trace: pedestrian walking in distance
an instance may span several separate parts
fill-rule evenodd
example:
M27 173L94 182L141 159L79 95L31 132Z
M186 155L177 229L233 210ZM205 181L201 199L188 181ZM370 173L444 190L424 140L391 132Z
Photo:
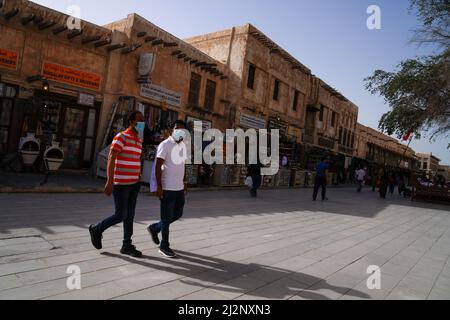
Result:
M361 168L355 172L355 177L357 181L358 187L357 191L359 194L362 190L363 186L366 176L366 170L365 170Z
M157 195L161 203L161 219L158 223L151 225L147 228L155 244L160 246L159 253L168 258L176 258L176 253L171 249L169 239L170 225L180 219L183 215L185 201L185 197L187 190L187 184L185 180L185 165L187 158L186 147L183 141L186 136L186 124L182 121L178 119L173 127L170 137L160 144L157 151L156 162ZM162 236L162 240L159 239L159 232Z
M380 186L379 191L381 200L382 199L386 199L387 191L388 191L389 179L389 175L385 168L380 172Z
M113 226L123 222L124 235L123 246L121 250L121 254L128 255L139 258L143 254L132 245L133 227L137 200L140 189L142 142L139 137L139 131L143 131L145 127L144 118L143 114L139 112L132 112L128 117L128 128L115 137L111 146L107 167L107 181L104 192L107 196L113 195L115 206L115 214L101 222L95 226L91 225L89 229L93 246L98 250L102 249L102 236L105 231Z
M258 193L258 189L261 187L262 181L261 168L263 167L261 163L258 162L257 164L251 164L249 165L247 170L248 170L247 176L252 178L252 187L250 190L250 196L256 198Z
M317 165L317 169L314 188L313 199L315 202L317 199L318 193L320 188L322 188L322 201L325 201L329 199L326 197L327 187L327 173L329 166L327 162L327 157L322 157L321 162Z

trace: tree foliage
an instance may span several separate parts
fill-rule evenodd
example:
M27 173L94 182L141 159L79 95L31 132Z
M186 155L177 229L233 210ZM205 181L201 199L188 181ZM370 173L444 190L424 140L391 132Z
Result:
M450 136L450 18L450 0L411 0L412 7L417 9L418 14L422 22L422 28L416 31L413 40L422 44L435 44L440 50L435 55L413 59L409 59L402 62L397 66L397 72L387 72L379 69L371 76L366 79L366 88L373 94L380 94L390 106L390 110L381 118L379 128L390 135L395 134L400 138L413 132L417 137L426 132L431 132L431 139Z
M411 10L416 9L419 18L422 22L422 27L416 30L414 35L411 41L421 44L432 44L437 45L442 48L449 48L450 44L450 0L411 0Z

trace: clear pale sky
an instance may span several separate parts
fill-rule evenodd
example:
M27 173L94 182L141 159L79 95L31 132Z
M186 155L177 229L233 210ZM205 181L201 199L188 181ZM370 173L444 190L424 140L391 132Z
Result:
M222 1L208 0L129 0L125 1L109 0L35 0L35 2L63 12L71 5L79 5L82 19L101 25L124 18L129 13L135 12L169 32L180 38L185 38L249 23L253 24L300 61L311 69L313 73L340 91L360 108L359 122L377 129L379 119L388 109L382 98L372 95L364 89L363 79L372 74L375 69L393 70L398 63L402 60L431 52L432 48L421 48L409 43L413 30L418 27L418 20L414 12L409 13L409 0L233 0ZM450 164L450 151L446 148L449 142L443 138L431 144L428 139L413 142L411 146L418 152L431 152L442 159L441 163ZM368 5L377 4L381 9L382 29L370 31L366 26L366 21L369 16L366 12Z

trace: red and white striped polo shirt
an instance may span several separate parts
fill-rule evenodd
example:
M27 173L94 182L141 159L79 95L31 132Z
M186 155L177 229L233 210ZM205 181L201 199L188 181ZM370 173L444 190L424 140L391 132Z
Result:
M111 148L110 149L119 153L115 163L114 178L114 185L132 185L140 182L141 167L142 142L137 133L132 130L128 129L120 133L114 138Z

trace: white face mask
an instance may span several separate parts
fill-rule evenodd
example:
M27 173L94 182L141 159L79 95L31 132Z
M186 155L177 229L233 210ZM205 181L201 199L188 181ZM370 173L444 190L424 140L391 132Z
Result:
M172 135L172 138L177 142L181 142L186 136L186 135L185 131L180 129L175 129Z

